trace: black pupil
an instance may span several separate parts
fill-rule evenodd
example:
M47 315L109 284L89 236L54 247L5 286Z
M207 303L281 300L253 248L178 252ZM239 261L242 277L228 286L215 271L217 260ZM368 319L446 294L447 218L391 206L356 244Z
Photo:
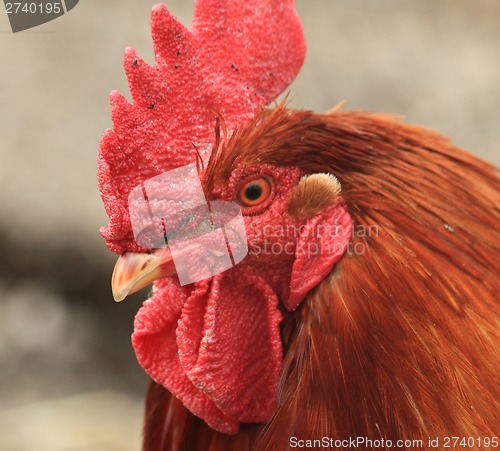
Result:
M257 184L252 184L247 187L245 191L245 195L248 200L253 201L258 200L261 196L263 191L261 186Z

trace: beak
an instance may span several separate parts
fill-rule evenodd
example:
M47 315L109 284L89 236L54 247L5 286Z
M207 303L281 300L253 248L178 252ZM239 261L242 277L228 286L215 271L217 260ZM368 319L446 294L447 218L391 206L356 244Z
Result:
M117 302L124 300L128 295L136 292L150 284L155 280L176 274L175 266L171 255L169 249L160 249L152 253L136 253L128 252L119 257L114 269L112 277L112 289L114 300Z

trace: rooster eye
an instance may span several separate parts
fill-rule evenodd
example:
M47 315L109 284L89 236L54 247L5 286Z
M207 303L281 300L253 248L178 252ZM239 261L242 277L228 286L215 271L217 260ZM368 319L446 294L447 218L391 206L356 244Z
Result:
M263 203L268 198L271 193L271 184L267 178L257 178L259 179L254 179L244 184L240 187L238 191L237 198L238 202L243 206L250 207L259 205Z

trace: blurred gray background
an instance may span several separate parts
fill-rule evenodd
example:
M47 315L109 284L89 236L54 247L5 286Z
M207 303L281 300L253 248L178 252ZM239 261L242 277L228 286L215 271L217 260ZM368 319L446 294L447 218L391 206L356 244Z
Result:
M139 294L118 305L112 301L109 282L115 258L106 248L97 229L108 222L96 186L96 159L99 140L104 129L111 126L107 94L114 88L129 96L122 64L122 49L132 45L148 62L154 62L149 30L149 12L156 0L84 0L65 16L34 29L12 35L5 12L0 13L0 134L0 449L8 451L99 450L139 450L142 403L148 379L136 362L130 342L133 318L145 294ZM308 40L308 53L304 68L291 88L292 107L326 111L341 100L347 100L346 108L388 112L404 116L406 121L434 128L451 137L456 144L496 164L500 165L500 1L492 0L296 0ZM191 22L192 0L171 0L166 4L186 25Z

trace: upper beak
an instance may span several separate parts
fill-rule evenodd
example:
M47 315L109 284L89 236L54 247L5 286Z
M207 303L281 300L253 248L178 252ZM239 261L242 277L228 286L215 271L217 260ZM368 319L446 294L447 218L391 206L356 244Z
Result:
M112 289L114 300L118 302L122 301L128 295L136 292L150 284L155 280L176 274L175 266L171 255L169 249L160 249L152 253L136 253L128 252L119 257L114 269L112 277Z

